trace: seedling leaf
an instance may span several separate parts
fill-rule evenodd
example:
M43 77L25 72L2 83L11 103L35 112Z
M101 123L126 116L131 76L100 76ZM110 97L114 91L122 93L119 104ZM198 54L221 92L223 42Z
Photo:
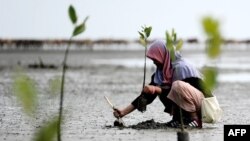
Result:
M85 31L85 24L83 21L83 23L75 27L74 31L73 32L73 36L76 36L80 34Z
M76 24L77 20L77 16L74 8L71 4L68 11L70 19L73 24Z

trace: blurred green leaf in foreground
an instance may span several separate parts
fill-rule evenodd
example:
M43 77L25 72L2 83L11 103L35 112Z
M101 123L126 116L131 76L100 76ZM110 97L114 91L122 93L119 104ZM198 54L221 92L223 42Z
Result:
M60 76L57 76L53 77L53 78L49 80L49 91L52 95L56 95L60 93L61 85L61 77Z
M40 128L35 135L36 135L34 139L34 141L55 141L56 139L58 121L58 117L55 118L47 123L42 125L44 126Z
M204 76L204 82L205 86L203 86L203 87L205 91L204 96L207 97L211 97L214 95L211 95L211 90L214 89L217 83L217 77L218 73L217 68L213 67L206 67L204 68L203 68L202 72Z
M219 22L215 19L211 17L208 16L203 18L202 23L204 31L207 37L207 48L206 52L208 56L210 59L214 59L218 57L221 53L221 49L222 39L221 34L219 28ZM203 71L204 78L205 88L211 90L216 86L217 82L217 78L218 72L216 68L214 67L205 67ZM205 97L209 97L213 95L207 95L209 96L205 96Z
M221 52L221 51L220 47L222 42L222 38L219 29L219 22L211 17L208 16L203 18L202 23L204 31L207 37L207 54L209 57L213 59L219 56Z
M24 110L28 115L32 115L35 111L37 106L37 90L35 85L35 81L30 78L29 76L24 73L19 72L19 73L15 75L14 80L13 87L13 91L17 97L17 101L18 99L22 105L22 106Z

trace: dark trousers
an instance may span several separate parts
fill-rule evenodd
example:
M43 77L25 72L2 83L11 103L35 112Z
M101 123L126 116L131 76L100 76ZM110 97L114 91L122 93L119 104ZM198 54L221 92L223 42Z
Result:
M163 104L165 108L164 112L170 113L172 108L173 103L174 104L171 100L167 98L168 92L165 92L159 95L155 94L151 94L141 93L141 95L140 95L131 103L135 108L139 110L138 108L139 108L138 106L140 102L142 96L146 101L146 105L145 106L152 103L155 99L158 96L160 100Z

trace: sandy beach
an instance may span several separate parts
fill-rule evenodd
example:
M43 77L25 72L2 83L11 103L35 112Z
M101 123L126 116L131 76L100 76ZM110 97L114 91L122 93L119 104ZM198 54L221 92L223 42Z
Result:
M124 107L137 97L141 90L143 75L143 50L104 50L98 49L96 50L76 50L70 51L70 55L68 63L70 67L67 72L66 79L63 132L62 139L65 141L91 140L96 141L111 141L109 140L134 141L142 140L149 141L170 141L177 140L176 132L180 130L168 128L162 129L136 129L128 128L120 129L112 126L115 119L112 114L112 110L103 97L107 95L116 107ZM28 50L24 51L2 50L0 53L0 140L11 141L33 140L34 132L41 127L41 125L53 116L57 115L59 103L59 95L50 95L48 83L53 77L61 75L61 69L60 65L63 57L63 50ZM250 80L250 58L249 56L250 48L242 47L238 47L228 48L224 50L216 64L219 69L218 84L214 92L224 112L222 120L215 124L204 124L203 129L187 129L191 141L223 141L223 135L224 125L233 124L250 124L250 90L249 86ZM38 94L39 102L38 111L34 117L28 117L23 111L12 91L13 76L16 74L15 66L22 65L25 73L35 80L39 95ZM123 118L126 126L135 125L144 121L154 119L155 122L164 123L172 119L169 115L163 112L164 107L158 98L152 104L147 107L147 111L143 113L136 111ZM200 68L205 65L207 61L203 50L189 49L183 48L183 56L188 59ZM59 67L55 69L35 69L26 67L30 64L39 63L39 58L41 58L44 64L52 64ZM148 62L146 81L147 83L154 69L152 62Z

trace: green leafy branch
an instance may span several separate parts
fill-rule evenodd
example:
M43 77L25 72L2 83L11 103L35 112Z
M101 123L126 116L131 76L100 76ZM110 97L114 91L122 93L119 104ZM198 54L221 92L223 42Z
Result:
M72 37L74 37L82 33L86 30L86 21L87 21L89 17L87 16L83 21L83 22L77 25L77 22L78 18L75 10L73 6L71 5L70 4L68 11L69 17L72 23L75 27L72 33Z
M152 29L152 27L150 26L142 26L141 29L142 27L141 31L138 31L138 32L140 36L140 43L145 47L147 47L148 41L147 40L151 33Z

